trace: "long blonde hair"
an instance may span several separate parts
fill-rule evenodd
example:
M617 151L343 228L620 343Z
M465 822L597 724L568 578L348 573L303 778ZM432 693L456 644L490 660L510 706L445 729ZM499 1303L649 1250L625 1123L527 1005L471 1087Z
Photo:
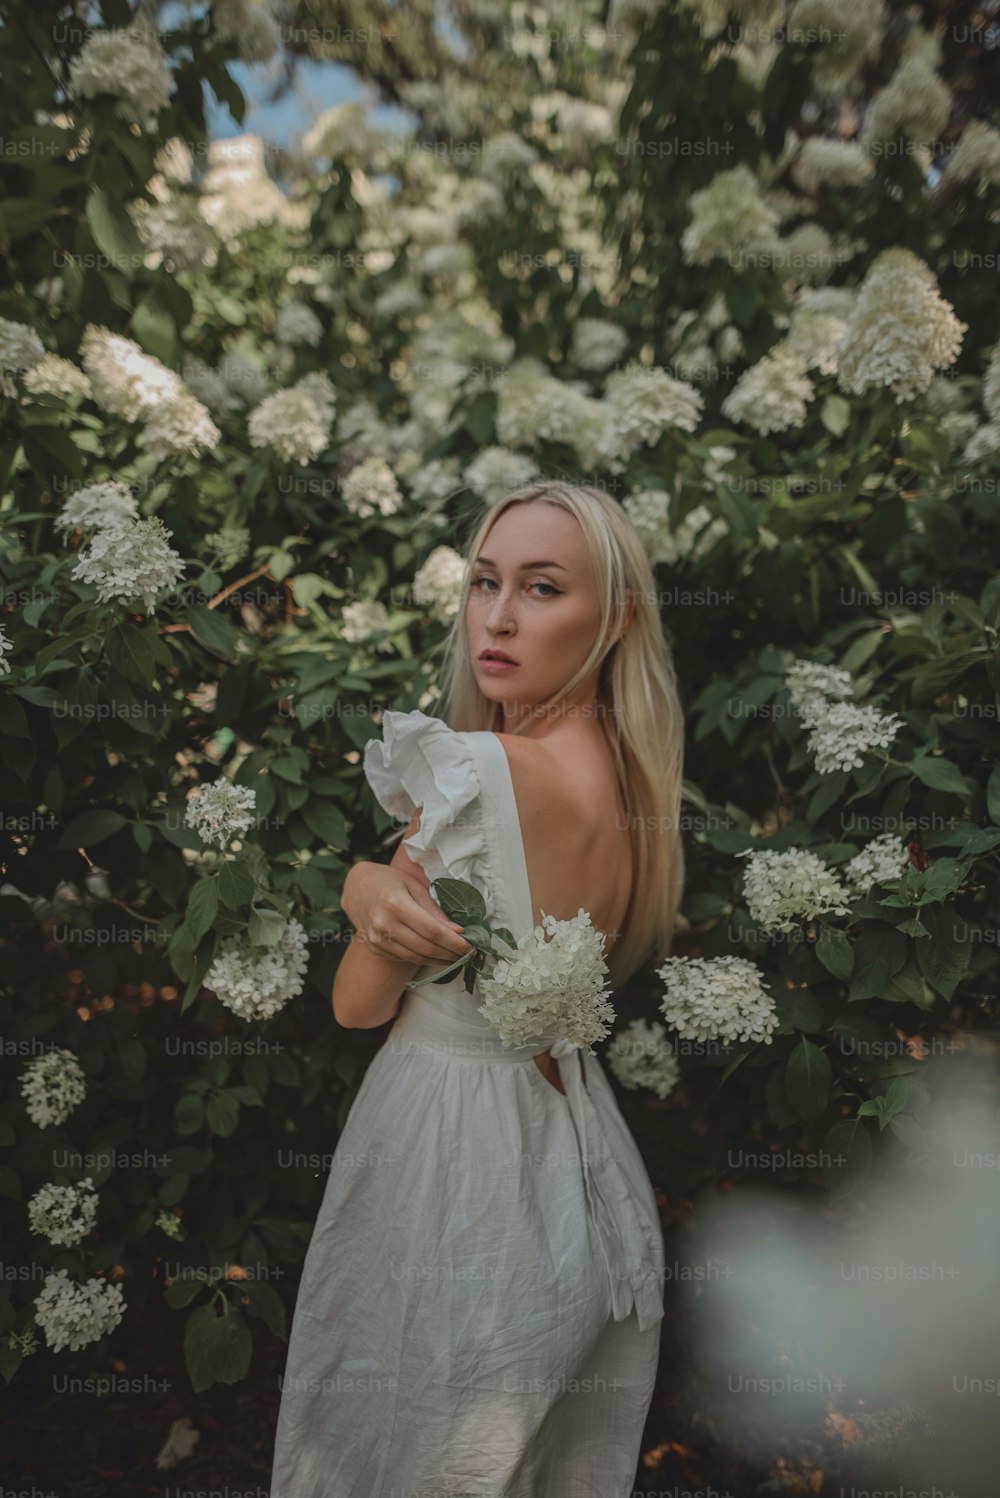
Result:
M569 511L579 522L594 565L601 604L600 626L586 661L553 698L532 711L554 707L598 666L597 705L599 721L610 745L629 822L632 851L632 894L619 939L611 944L607 960L612 985L619 988L647 959L667 955L683 890L684 870L680 825L684 725L671 652L662 632L654 575L638 535L621 505L599 489L564 482L539 480L510 492L485 508L467 547L459 610L446 641L442 671L442 719L458 731L513 731L502 720L502 706L481 693L473 669L464 620L473 564L494 522L510 507L539 499ZM614 639L625 623L629 598L634 599L634 612L625 634Z

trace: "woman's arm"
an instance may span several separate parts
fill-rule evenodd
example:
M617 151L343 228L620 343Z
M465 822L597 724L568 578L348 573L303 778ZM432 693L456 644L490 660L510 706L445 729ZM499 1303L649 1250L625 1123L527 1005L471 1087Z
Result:
M459 933L462 928L447 918L429 895L430 884L422 868L411 860L401 842L388 866L369 862L356 863L345 878L342 907L356 930L336 973L331 1002L336 1020L346 1028L374 1028L385 1023L396 1015L403 992L412 977L428 962L440 961L443 965L472 948ZM419 827L419 811L404 832L404 839Z

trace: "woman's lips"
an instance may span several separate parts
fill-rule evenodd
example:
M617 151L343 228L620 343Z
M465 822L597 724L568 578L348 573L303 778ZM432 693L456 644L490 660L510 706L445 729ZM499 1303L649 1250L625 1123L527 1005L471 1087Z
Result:
M503 674L517 668L517 663L492 657L488 657L479 659L479 667L488 674Z

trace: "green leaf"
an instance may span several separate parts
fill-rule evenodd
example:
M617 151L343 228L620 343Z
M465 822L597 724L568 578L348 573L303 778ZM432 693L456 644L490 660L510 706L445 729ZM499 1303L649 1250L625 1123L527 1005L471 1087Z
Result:
M964 800L968 800L971 794L970 789L957 767L951 762L943 758L919 757L910 762L909 770L929 787L959 795Z
M309 829L326 844L336 849L344 849L347 844L347 834L345 820L339 809L331 803L314 797L302 807L301 815Z
M819 1116L827 1108L833 1076L831 1064L824 1051L807 1039L803 1038L789 1056L785 1076L785 1087L789 1101L800 1118L808 1119Z
M172 1280L165 1290L164 1298L168 1306L173 1309L181 1309L190 1304L209 1283L209 1278L205 1271L191 1268Z
M101 188L96 187L91 190L85 205L85 214L96 244L118 270L126 276L142 266L144 252L133 224L122 203Z
M203 1392L215 1382L234 1383L244 1378L249 1370L252 1348L251 1334L243 1316L232 1302L225 1298L219 1315L218 1301L214 1299L211 1304L195 1309L187 1319L184 1338L185 1361L195 1392Z
M776 1007L780 1022L777 1033L789 1034L797 1030L815 1033L823 1028L822 1006L814 994L802 989L783 991L776 999Z
M931 1151L928 1137L924 1129L912 1116L898 1113L889 1119L889 1128L913 1152L923 1156L930 1155Z
M179 1133L184 1134L194 1133L201 1128L204 1120L204 1112L202 1100L193 1094L184 1094L176 1101L174 1109L174 1121Z
M205 1106L206 1121L211 1132L221 1137L230 1137L236 1130L239 1120L239 1103L229 1092L222 1092L209 1096Z
M450 878L438 878L433 881L431 886L438 898L442 910L448 918L463 926L485 923L487 918L487 911L485 901L481 893L469 882Z
M234 859L223 864L218 874L218 892L220 900L229 910L236 911L253 897L255 886L253 877L245 863Z
M848 936L844 933L822 924L815 949L818 960L836 977L845 980L850 977L854 964L854 949Z
M115 624L109 633L107 639L107 652L110 663L126 680L145 684L152 680L155 666L155 656L152 631L129 624Z
M288 923L288 918L277 911L255 907L251 912L248 928L249 941L254 945L267 946L275 945L282 938Z
M185 611L185 620L190 625L193 635L203 644L227 659L232 659L235 654L238 632L230 623L216 611L202 605L192 604Z
M888 980L904 966L909 946L906 937L895 928L881 923L877 923L860 931L854 942L854 967L849 990L849 999L853 1002L880 996Z
M850 402L842 396L835 394L830 394L824 400L820 410L820 418L823 425L834 437L841 437L849 425L850 417Z
M238 1282L240 1290L248 1299L247 1314L262 1319L271 1331L281 1339L287 1340L285 1309L282 1300L272 1288L259 1279L250 1279Z
M923 912L923 918L931 939L917 943L917 959L921 973L936 991L947 999L951 999L958 984L969 970L972 951L972 940L969 927L960 921L953 905L927 906Z
M987 786L987 807L990 818L995 824L1000 824L1000 764L992 770Z
M219 895L217 879L214 875L200 879L195 886L188 901L185 917L195 948L200 942L202 937L212 928L218 914Z
M105 840L126 825L127 819L118 812L103 808L92 808L81 813L67 826L59 840L59 846L63 848L91 847Z

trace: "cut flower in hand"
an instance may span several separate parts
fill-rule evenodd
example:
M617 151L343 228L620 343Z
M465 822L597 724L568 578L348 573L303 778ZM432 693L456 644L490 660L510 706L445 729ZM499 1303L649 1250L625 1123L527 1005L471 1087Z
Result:
M444 914L463 927L462 934L474 949L434 975L411 982L410 987L447 981L462 969L466 988L472 994L477 978L485 1001L478 1008L507 1046L529 1044L539 1036L556 1035L588 1051L610 1031L616 1013L608 998L607 967L603 952L603 934L593 927L588 913L581 907L574 918L560 921L543 913L543 924L513 936L507 928L490 928L483 896L467 881L444 878L432 882ZM493 959L492 971L484 973L487 959ZM507 951L497 951L494 940L502 942Z

